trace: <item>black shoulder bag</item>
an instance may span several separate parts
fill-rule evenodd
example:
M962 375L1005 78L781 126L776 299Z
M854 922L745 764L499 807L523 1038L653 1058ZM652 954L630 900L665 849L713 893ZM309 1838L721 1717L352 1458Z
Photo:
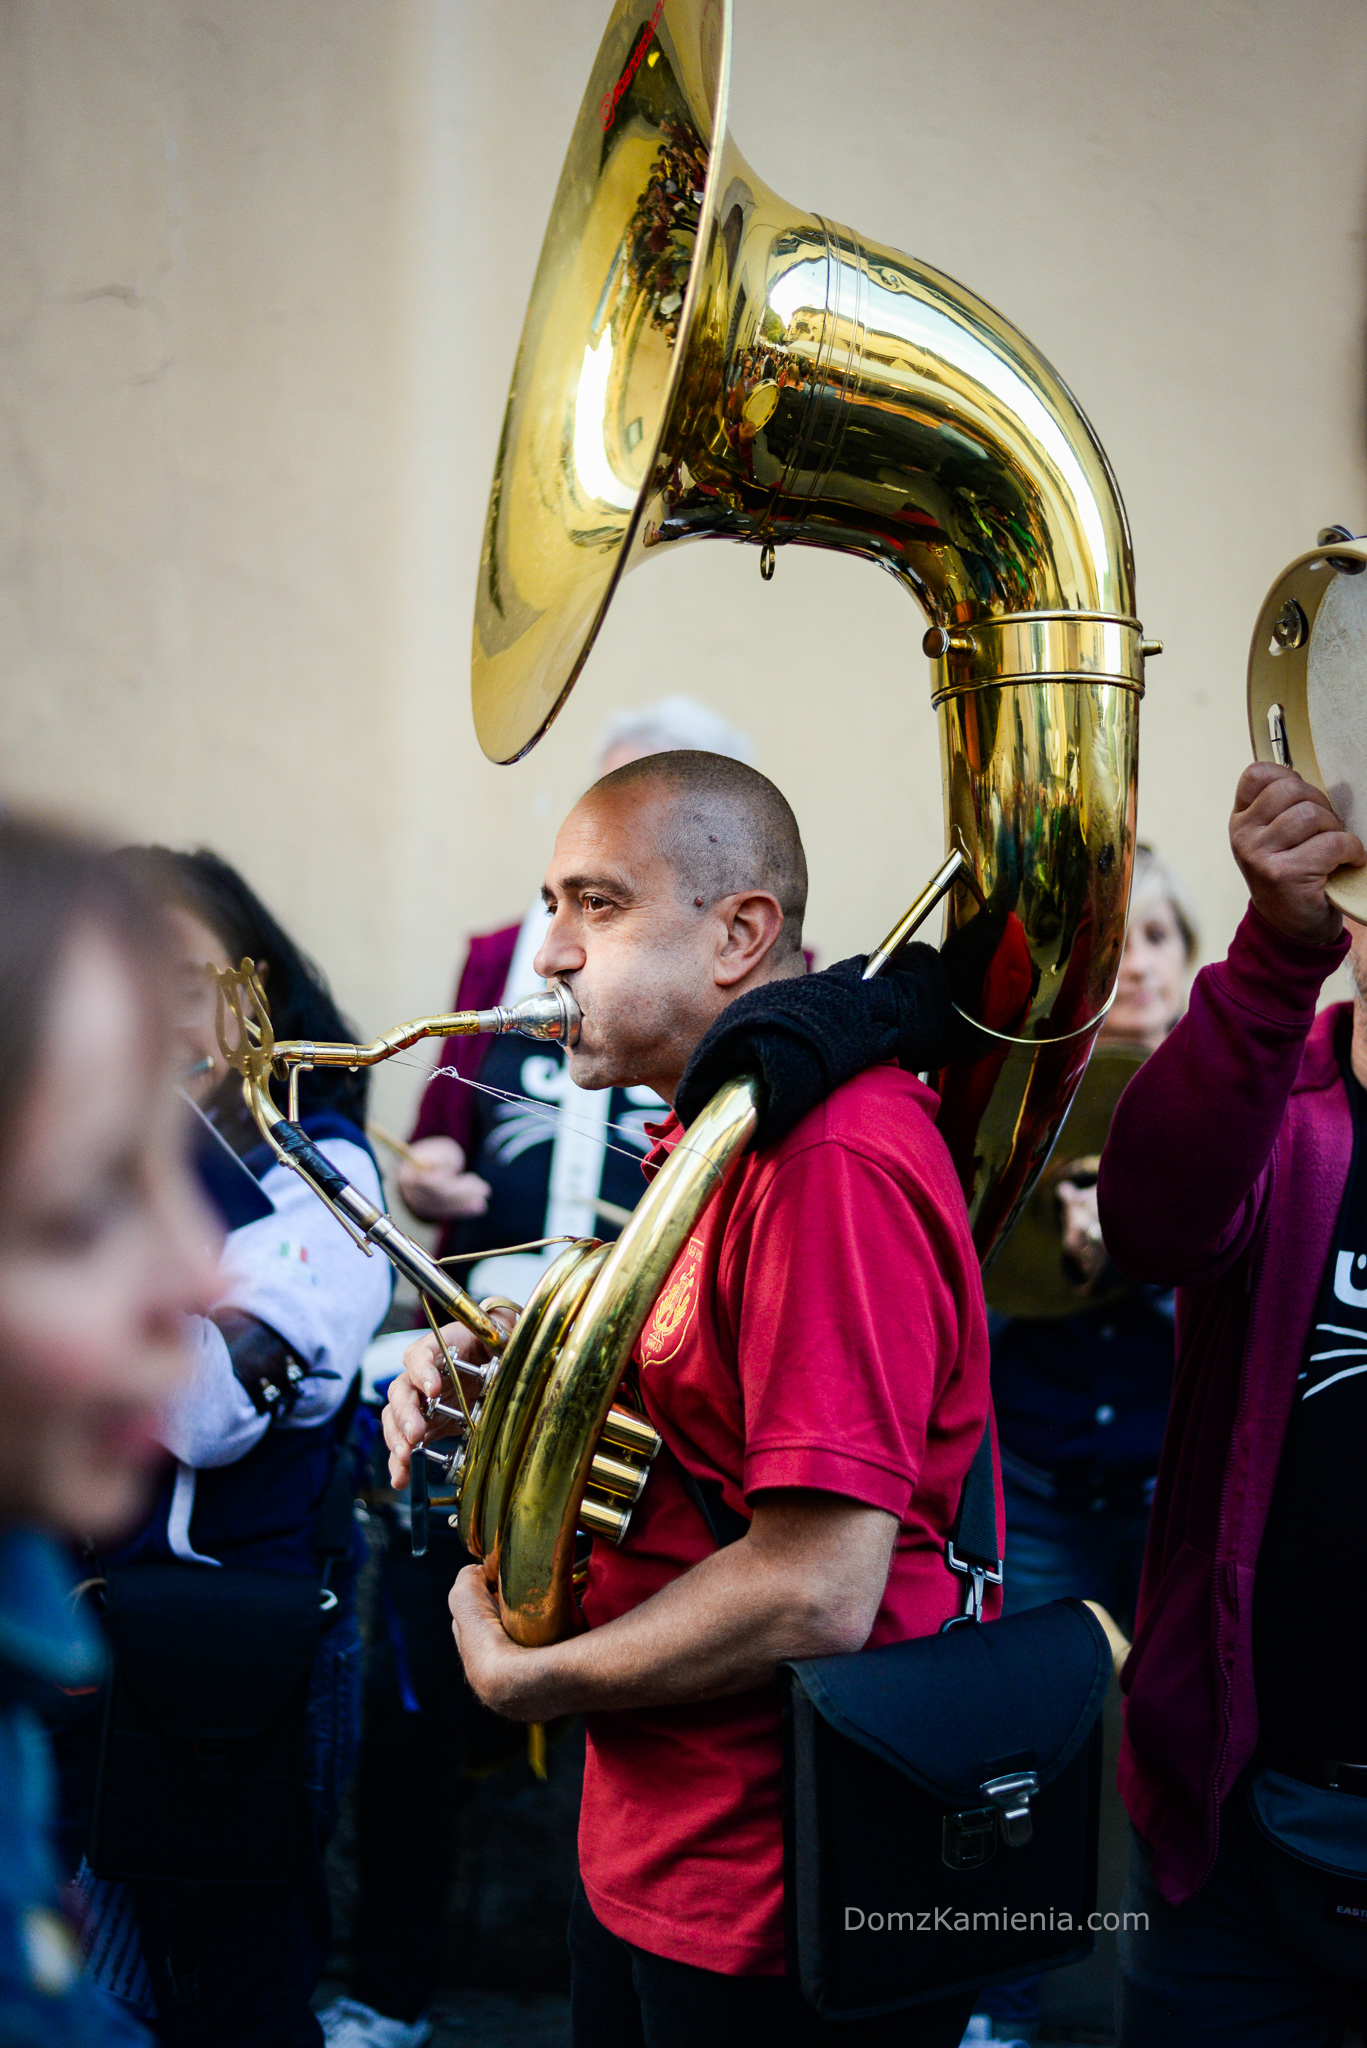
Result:
M1103 1704L1113 1664L1104 1630L1079 1599L1057 1601L1006 1619L981 1621L983 1585L1001 1581L990 1429L985 1431L964 1485L946 1555L947 1567L967 1580L965 1611L935 1636L784 1666L784 1841L788 1968L808 2002L828 2020L867 2017L944 1998L991 1980L1066 1965L1091 1952L1096 1891ZM720 1548L739 1538L750 1525L675 1460L686 1488Z
M1089 1953L1094 1944L1102 1733L1100 1715L1113 1665L1104 1630L1079 1599L1060 1600L992 1623L981 1621L983 1585L1000 1582L990 1427L968 1472L945 1557L949 1569L967 1578L966 1611L937 1634L850 1655L807 1660L784 1666L785 1893L790 1968L807 2000L827 2019L854 2019L940 1999L997 1978L1062 1966Z

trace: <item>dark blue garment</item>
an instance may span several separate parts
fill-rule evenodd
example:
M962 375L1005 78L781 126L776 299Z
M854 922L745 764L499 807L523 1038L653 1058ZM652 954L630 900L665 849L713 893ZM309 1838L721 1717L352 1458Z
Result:
M1244 1845L1245 1831L1252 1826L1242 1783L1224 1804L1216 1866L1196 1893L1177 1907L1166 1902L1153 1879L1150 1851L1134 1829L1130 1837L1130 1878L1118 1940L1117 2048L1341 2048L1350 2018L1360 2026L1367 1992L1362 1982L1348 1983L1327 1975L1294 1952L1283 1937ZM1305 1870L1307 1888L1313 1885L1316 1873Z
M1068 1595L1100 1601L1126 1630L1132 1629L1153 1485L1170 1396L1174 1357L1172 1295L1139 1287L1115 1303L1059 1319L992 1319L992 1389L1000 1441L1006 1532L1003 1611L1011 1614ZM1041 1979L1032 1975L987 1987L978 2002L1002 2038L1039 2022Z
M297 1884L261 1886L139 1882L131 1884L141 1939L158 2013L158 2036L164 2048L321 2048L322 2030L309 2005L328 1955L330 1919L322 1855L335 1826L359 1737L361 1647L354 1607L349 1602L320 1640L310 1680L304 1785L313 1833L306 1868Z
M1007 1532L1007 1553L1003 1589L1003 1613L1012 1614L1068 1596L1100 1602L1127 1631L1132 1630L1149 1515L1143 1507L1071 1506L1022 1486L1008 1462L1003 1459L1003 1491Z
M1148 1504L1144 1488L1156 1471L1171 1392L1174 1357L1172 1296L1156 1289L1137 1288L1113 1304L1057 1319L994 1319L992 1330L992 1387L1000 1441L1004 1449L1052 1479L1055 1497L1081 1506L1102 1498L1117 1507Z
M97 1682L103 1670L102 1644L72 1599L73 1576L58 1548L34 1531L12 1531L0 1537L0 2040L9 2048L139 2048L150 2040L142 2028L103 1998L79 1973L79 1950L61 1915L58 1865L53 1843L55 1783L48 1741L38 1711L63 1688L84 1688Z
M275 1423L250 1451L230 1465L198 1471L190 1535L195 1550L230 1567L313 1577L318 1573L313 1537L321 1503L351 1422L351 1405L345 1402L333 1417L311 1429L285 1428ZM172 1561L166 1527L175 1477L174 1469L163 1477L153 1512L139 1535L109 1560L113 1563L148 1563ZM339 1590L364 1558L364 1543L358 1531L353 1534L351 1558L334 1569L332 1584Z

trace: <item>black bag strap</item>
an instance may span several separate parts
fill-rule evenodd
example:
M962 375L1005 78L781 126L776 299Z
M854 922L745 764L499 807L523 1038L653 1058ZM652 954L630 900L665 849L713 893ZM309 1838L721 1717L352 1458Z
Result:
M946 1629L962 1621L981 1621L984 1584L1002 1584L1002 1562L997 1533L997 1503L990 1412L972 1461L965 1476L952 1529L945 1546L945 1560L950 1571L967 1578L964 1613L944 1625Z
M323 1613L333 1613L338 1607L337 1597L329 1583L334 1566L349 1556L353 1539L355 1504L355 1478L351 1467L350 1436L361 1392L361 1373L357 1372L336 1418L335 1453L328 1483L323 1491L314 1522L313 1549L322 1567L320 1587Z
M723 1549L747 1534L751 1525L749 1519L731 1508L723 1497L720 1482L713 1477L702 1481L689 1471L668 1443L663 1443L664 1452L672 1463L688 1496L701 1516L718 1549Z

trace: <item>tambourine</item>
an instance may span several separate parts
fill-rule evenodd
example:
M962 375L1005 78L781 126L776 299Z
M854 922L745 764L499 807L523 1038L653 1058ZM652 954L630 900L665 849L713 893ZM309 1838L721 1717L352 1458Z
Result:
M1321 533L1318 547L1294 560L1274 583L1260 610L1250 650L1247 693L1250 734L1256 759L1290 766L1326 794L1343 823L1367 843L1367 575L1367 538L1355 538L1343 527L1330 527ZM1357 922L1367 922L1367 870L1344 866L1331 875L1325 890L1332 904Z

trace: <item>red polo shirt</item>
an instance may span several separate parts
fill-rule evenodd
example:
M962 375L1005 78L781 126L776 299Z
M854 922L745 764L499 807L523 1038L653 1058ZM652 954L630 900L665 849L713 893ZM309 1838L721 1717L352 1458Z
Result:
M871 1645L931 1633L961 1606L962 1584L945 1569L942 1548L989 1407L989 1357L981 1282L961 1190L934 1121L935 1094L893 1066L878 1066L844 1085L771 1151L749 1155L702 1218L674 1268L636 1350L648 1415L695 1477L717 1479L731 1508L747 1513L767 1488L804 1488L837 1494L896 1514L901 1526ZM594 1912L610 1930L647 1951L725 1974L779 1974L784 1969L778 1692L769 1686L715 1702L591 1715L579 1839L582 1877ZM599 1626L637 1605L713 1551L713 1540L668 1460L652 1474L622 1549L595 1542L583 1605L589 1626ZM657 1168L681 1132L671 1117L646 1165Z

